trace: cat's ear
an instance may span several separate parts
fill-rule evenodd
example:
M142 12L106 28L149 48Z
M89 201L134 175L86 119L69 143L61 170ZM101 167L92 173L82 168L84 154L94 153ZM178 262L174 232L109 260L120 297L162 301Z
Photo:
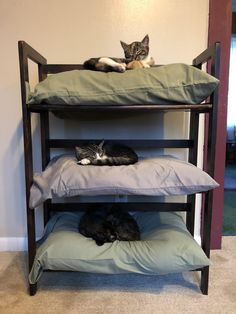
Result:
M122 47L124 51L126 51L128 47L128 44L124 43L126 42L120 41Z
M105 141L103 139L99 144L100 145L98 145L100 149L101 147L101 150L103 146Z
M142 43L146 46L150 45L149 44L149 35L148 34L143 38Z
M81 148L76 146L75 149L76 152L80 152L81 150Z
M75 153L77 158L79 159L80 155L82 151L83 150L79 147L75 147Z

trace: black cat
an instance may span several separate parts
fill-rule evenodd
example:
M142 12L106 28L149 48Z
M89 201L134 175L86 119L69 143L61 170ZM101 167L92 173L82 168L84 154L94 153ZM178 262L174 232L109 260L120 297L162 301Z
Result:
M118 205L108 206L100 206L95 204L95 205L87 209L81 218L79 224L79 232L85 236L91 238L95 240L96 244L100 246L104 244L104 243L113 242L116 240L125 241L135 241L140 240L140 233L139 228L135 220L128 212L121 209Z
M87 145L75 147L76 158L78 159L78 164L87 165L127 165L136 163L138 161L138 157L136 153L130 148L126 146L122 145L118 145L110 143L106 143L103 141L98 144L93 143Z

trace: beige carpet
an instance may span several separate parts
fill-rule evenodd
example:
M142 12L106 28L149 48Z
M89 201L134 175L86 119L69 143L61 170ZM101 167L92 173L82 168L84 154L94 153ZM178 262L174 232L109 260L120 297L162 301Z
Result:
M163 276L145 276L132 274L122 275L103 275L72 273L44 273L40 281L37 294L31 298L27 292L25 253L0 253L0 314L6 314L14 313L19 314L55 313L102 314L120 314L124 313L131 314L170 314L182 313L205 314L236 314L236 237L223 237L223 250L212 251L211 256L213 263L210 273L209 295L205 296L201 294L197 284L198 278L196 272Z

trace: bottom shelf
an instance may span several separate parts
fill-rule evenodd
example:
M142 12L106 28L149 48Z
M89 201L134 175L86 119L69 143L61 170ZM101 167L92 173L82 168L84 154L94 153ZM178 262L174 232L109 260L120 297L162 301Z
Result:
M94 240L85 237L78 232L78 226L80 218L82 214L78 213L65 212L54 215L46 226L44 235L38 247L34 263L29 276L30 287L33 293L34 287L44 270L53 270L74 271L109 274L114 274L131 272L148 275L160 275L170 273L176 273L185 271L198 269L209 265L211 263L201 248L187 230L186 226L180 214L172 212L138 212L133 215L139 226L141 234L141 241L117 241L110 243L106 243L101 246L97 245Z

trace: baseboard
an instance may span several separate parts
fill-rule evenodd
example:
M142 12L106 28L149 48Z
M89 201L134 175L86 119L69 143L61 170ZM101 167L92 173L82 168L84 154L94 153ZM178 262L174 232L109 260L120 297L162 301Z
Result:
M21 237L10 237L6 238L0 237L0 251L26 251L27 249L27 238Z

